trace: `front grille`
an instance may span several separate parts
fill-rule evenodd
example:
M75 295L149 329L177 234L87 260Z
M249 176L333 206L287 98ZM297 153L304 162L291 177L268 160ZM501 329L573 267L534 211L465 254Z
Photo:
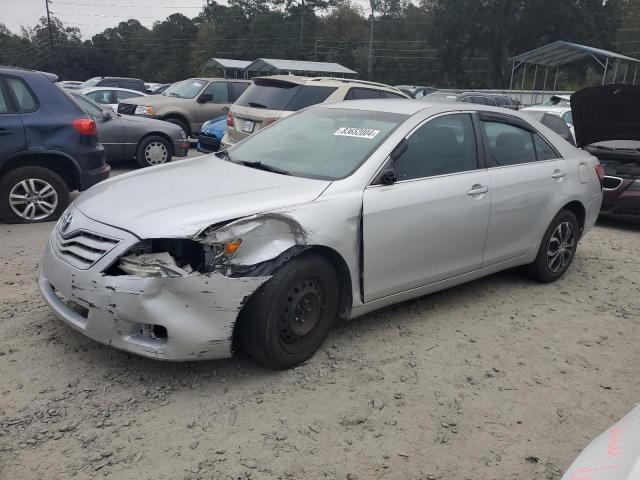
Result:
M117 113L131 115L135 115L136 105L133 105L125 103L118 103Z
M80 269L87 269L93 265L118 244L120 240L101 235L83 230L78 230L64 236L57 232L55 237L54 246L56 251L59 256L72 265Z
M614 190L618 188L623 182L621 178L609 176L605 176L602 185L604 189L609 190Z

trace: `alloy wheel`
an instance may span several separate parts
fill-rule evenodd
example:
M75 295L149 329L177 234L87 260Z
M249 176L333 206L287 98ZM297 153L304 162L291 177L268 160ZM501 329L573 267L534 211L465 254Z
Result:
M44 180L36 178L29 178L21 181L13 186L9 194L9 203L13 212L23 220L36 221L45 219L55 212L58 205L58 194L51 184Z
M576 237L575 230L570 222L561 222L556 228L550 238L547 250L547 265L550 271L554 273L558 273L565 269L570 261L574 251Z

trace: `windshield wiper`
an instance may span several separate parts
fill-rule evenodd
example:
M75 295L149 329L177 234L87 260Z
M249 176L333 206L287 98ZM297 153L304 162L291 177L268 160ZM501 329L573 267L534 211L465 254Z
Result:
M253 161L255 162L247 161L239 162L248 167L285 175L292 175L289 171L277 168L263 163L259 161Z
M260 103L254 102L248 102L248 105L255 108L267 109L269 108L265 105Z
M181 98L182 98L179 94L172 92L166 93L165 91L165 95Z
M611 151L616 150L613 148L601 145L591 145L588 147L593 148L594 148Z
M215 156L219 158L224 159L228 161L233 162L227 150L226 149L224 150L220 150L214 153Z

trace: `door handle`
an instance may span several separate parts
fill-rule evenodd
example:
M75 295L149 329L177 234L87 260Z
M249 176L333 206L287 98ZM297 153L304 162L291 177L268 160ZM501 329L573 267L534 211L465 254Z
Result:
M13 131L4 128L0 128L0 136L10 135L12 132Z
M563 178L566 174L566 173L559 170L556 170L551 176L552 178L557 179Z
M486 193L489 191L489 187L476 184L477 185L473 185L471 189L466 193L469 195L478 195Z

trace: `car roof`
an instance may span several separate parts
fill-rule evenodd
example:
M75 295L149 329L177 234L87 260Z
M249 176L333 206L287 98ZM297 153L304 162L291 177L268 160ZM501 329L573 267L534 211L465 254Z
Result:
M310 77L291 75L271 75L273 76L256 77L253 79L271 79L286 82L300 84L300 85L309 84L324 86L344 86L346 85L364 88L370 88L389 91L405 95L405 94L395 87L385 84L355 79L351 79L335 77Z
M83 93L87 93L100 90L100 91L105 90L123 91L128 92L140 94L143 96L147 94L144 93L137 90L130 89L117 87L102 86L98 86L96 87L89 87L78 90L79 92Z
M533 106L526 107L520 110L529 111L537 111L550 113L563 114L567 112L572 110L570 106L551 106L535 105Z

